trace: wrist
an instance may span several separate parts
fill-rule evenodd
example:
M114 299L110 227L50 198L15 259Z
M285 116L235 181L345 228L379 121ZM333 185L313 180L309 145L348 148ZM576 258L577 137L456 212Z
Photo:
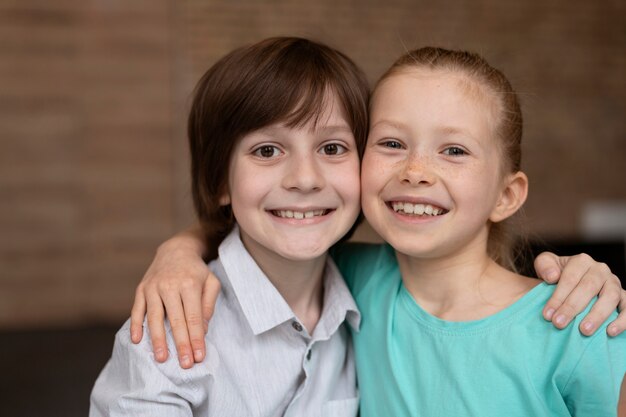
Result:
M204 244L198 237L184 233L182 233L172 237L159 245L157 249L157 253L181 253L203 258L206 248Z

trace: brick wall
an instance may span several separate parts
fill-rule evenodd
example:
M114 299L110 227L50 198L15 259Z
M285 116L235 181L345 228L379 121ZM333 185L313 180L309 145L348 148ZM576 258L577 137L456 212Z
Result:
M0 327L69 324L84 321L120 319L127 315L133 291L160 240L192 221L184 127L191 91L198 78L215 60L233 48L272 35L299 35L327 42L349 54L374 81L391 62L407 48L431 44L475 50L506 73L522 96L526 120L524 166L531 179L531 193L526 208L530 232L549 237L576 236L581 208L589 200L626 200L626 149L624 145L626 104L626 34L623 28L626 5L616 1L511 1L481 0L472 2L378 1L227 1L173 0L27 1L1 1L0 6Z

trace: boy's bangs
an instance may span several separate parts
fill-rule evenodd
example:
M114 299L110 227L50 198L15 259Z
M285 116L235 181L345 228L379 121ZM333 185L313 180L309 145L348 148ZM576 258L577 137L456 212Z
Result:
M314 128L317 128L321 117L329 117L332 110L328 107L330 103L332 95L336 94L339 101L343 103L343 101L331 86L313 82L309 84L300 84L296 91L294 91L294 98L286 107L291 109L289 113L281 118L289 128L300 127L312 122Z

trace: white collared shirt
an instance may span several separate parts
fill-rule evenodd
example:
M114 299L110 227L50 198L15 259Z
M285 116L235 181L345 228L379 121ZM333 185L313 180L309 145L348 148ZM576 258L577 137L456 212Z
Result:
M208 265L220 280L222 288L206 339L207 359L188 370L180 368L170 327L167 322L167 339L170 355L166 363L160 364L153 359L149 333L136 345L129 340L129 321L118 331L112 357L97 380L91 396L90 417L119 415L146 416L283 416L287 417L356 416L358 411L358 395L350 334L344 322L358 330L360 314L348 289L332 260L328 257L324 278L324 302L322 314L313 334L309 335L286 302L247 252L236 227L219 247L219 258Z

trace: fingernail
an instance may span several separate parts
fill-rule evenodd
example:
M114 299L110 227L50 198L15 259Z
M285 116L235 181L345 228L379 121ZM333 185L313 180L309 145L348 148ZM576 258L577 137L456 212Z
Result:
M132 330L134 331L131 331L131 339L134 343L137 340L138 336L138 332L136 330Z
M196 361L201 361L203 355L201 350L195 350L194 353L194 357Z
M610 336L615 336L618 334L618 330L617 325L616 325L613 323L609 325L607 331Z
M558 315L555 320L555 324L559 326L564 326L566 322L566 318L565 316L561 314L562 315Z
M189 356L187 355L185 355L181 357L181 360L180 360L183 366L189 366L191 365L191 361Z
M547 320L552 320L552 318L555 312L555 310L554 308L550 308L545 312L545 316Z
M582 329L586 332L590 332L594 327L594 323L587 321L582 324Z

